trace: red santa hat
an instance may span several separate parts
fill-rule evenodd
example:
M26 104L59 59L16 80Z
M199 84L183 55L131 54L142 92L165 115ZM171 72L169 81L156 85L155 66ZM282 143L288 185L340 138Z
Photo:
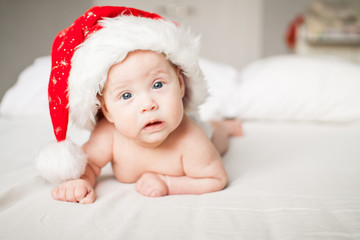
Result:
M164 53L169 61L181 68L185 79L186 93L184 99L185 112L196 110L199 105L203 103L207 95L206 83L198 62L199 38L194 36L187 30L175 23L167 20L156 14L131 8L110 6L96 7L90 9L70 26L59 33L55 38L52 49L52 66L48 90L50 112L54 132L57 142L52 143L42 149L36 159L37 169L44 178L52 182L64 181L78 178L84 173L87 161L86 157L81 148L66 137L69 120L80 128L92 130L97 122L96 116L100 106L97 94L101 93L106 80L108 71L113 64L123 61L129 52L137 50L149 50Z

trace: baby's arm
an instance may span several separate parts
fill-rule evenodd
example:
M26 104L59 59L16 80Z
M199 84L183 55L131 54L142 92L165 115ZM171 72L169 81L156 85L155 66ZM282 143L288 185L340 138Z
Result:
M200 194L218 191L222 190L227 185L227 175L222 162L221 158L209 140L209 143L202 143L193 144L193 149L189 148L187 152L183 157L183 165L185 176L175 177L177 176L163 176L167 185L169 195L176 194Z
M145 173L138 181L136 185L137 191L146 196L154 197L177 194L199 194L212 192L221 190L227 185L227 175L220 156L211 142L204 134L196 134L195 139L193 136L188 139L184 147L185 151L181 159L184 171L184 176L173 176L154 173Z
M61 184L52 191L52 197L56 200L72 202L87 203L93 203L95 200L95 194L94 187L96 179L100 174L101 170L112 158L112 140L111 127L106 120L101 120L98 124L92 133L88 142L84 144L82 148L84 152L88 158L88 162L86 167L85 172L80 179L71 180Z

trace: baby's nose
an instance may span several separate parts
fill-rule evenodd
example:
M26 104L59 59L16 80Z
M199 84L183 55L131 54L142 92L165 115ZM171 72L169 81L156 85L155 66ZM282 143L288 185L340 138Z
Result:
M148 99L143 105L142 109L141 107L141 112L144 113L144 112L153 111L158 109L158 104L152 99Z

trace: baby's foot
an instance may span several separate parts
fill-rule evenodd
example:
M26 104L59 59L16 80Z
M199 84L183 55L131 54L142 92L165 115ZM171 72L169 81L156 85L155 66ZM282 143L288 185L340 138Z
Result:
M242 122L238 119L225 119L227 120L223 120L219 121L223 126L226 130L229 136L242 136L243 134Z

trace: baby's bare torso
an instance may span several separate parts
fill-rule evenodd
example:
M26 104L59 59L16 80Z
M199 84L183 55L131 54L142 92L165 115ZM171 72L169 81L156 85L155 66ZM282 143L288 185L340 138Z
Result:
M175 150L169 149L146 149L129 144L125 144L120 141L114 141L114 149L112 165L115 177L121 182L128 183L133 183L137 181L145 172L151 172L158 173L166 175L179 176L184 175L184 173L181 158L181 154Z
M135 144L122 137L122 136L115 133L113 147L113 157L112 164L115 177L121 182L128 183L134 183L146 172L160 173L160 174L172 176L185 176L182 159L186 144L189 139L186 135L191 132L192 124L187 124L181 129L179 129L172 133L165 142L156 148L147 148Z

